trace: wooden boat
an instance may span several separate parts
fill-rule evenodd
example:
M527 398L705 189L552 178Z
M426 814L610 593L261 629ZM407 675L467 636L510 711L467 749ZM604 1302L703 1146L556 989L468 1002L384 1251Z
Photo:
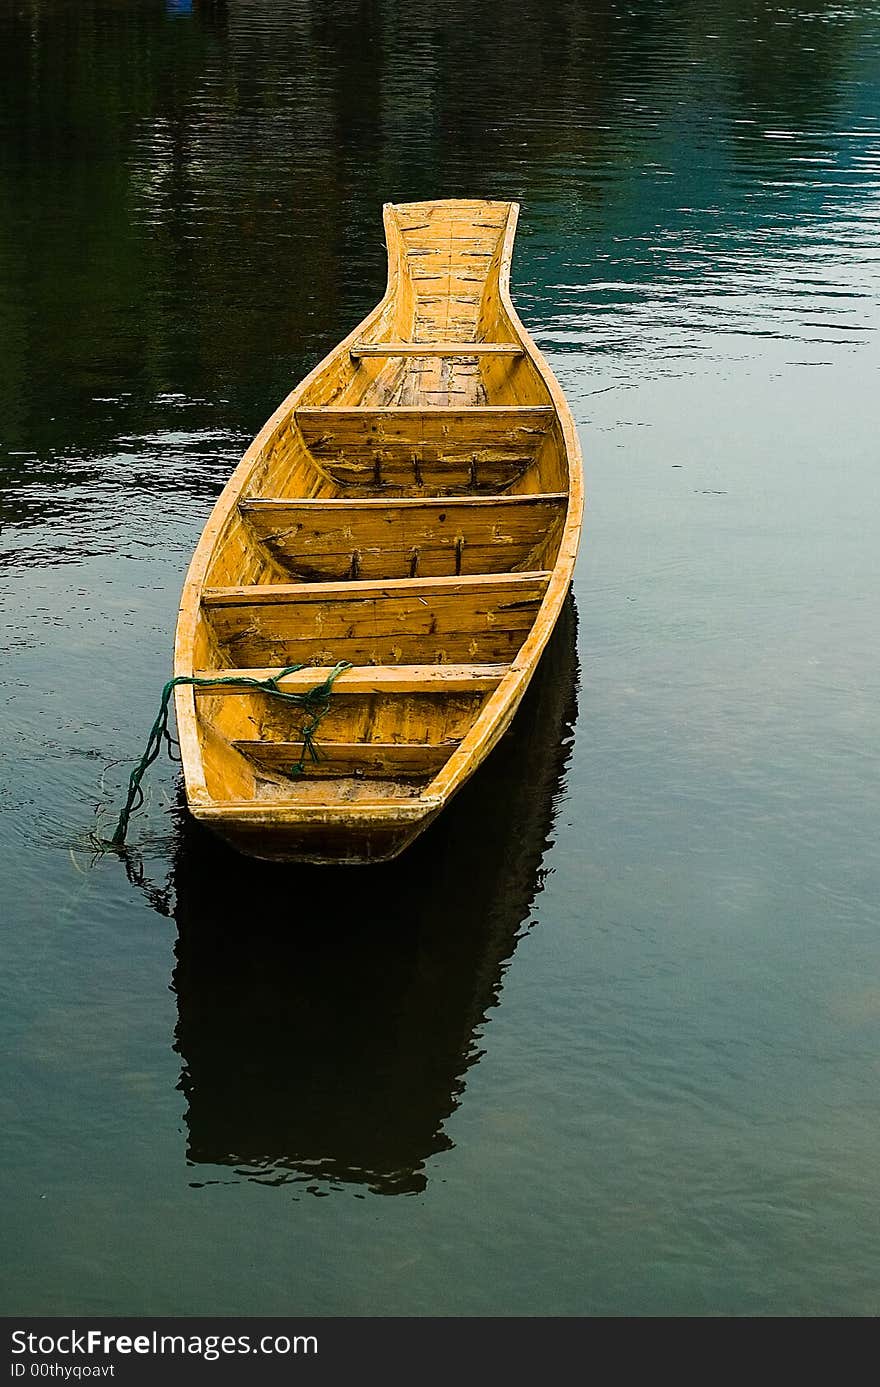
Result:
M394 857L428 825L486 758L512 720L569 591L582 521L582 463L574 422L558 383L517 316L510 299L509 278L518 207L506 202L448 200L385 206L388 287L377 307L289 394L253 441L221 495L201 537L185 580L175 646L175 675L199 679L174 691L189 810L233 845L257 857L314 862L370 862ZM290 694L315 688L342 660L354 666L336 677L318 733L320 758L310 759L301 709L241 680L263 681L294 663L306 667L279 679L277 688Z

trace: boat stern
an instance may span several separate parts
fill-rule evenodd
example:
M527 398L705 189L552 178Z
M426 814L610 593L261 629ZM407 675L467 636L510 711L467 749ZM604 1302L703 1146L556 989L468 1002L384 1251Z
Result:
M426 797L399 802L297 806L259 803L194 803L189 806L194 817L235 849L248 856L268 861L320 865L365 865L391 860L404 850L439 813L444 800Z

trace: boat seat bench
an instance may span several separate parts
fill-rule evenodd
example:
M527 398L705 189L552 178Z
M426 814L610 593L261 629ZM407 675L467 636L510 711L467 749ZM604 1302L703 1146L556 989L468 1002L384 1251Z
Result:
M381 407L328 405L296 408L294 417L306 443L315 456L335 456L345 449L358 445L381 450L392 457L416 448L435 451L446 458L469 456L474 453L500 457L534 450L554 419L554 409L549 404L520 406L407 406Z
M218 642L236 665L349 662L386 664L403 663L428 655L438 662L507 662L515 656L533 624L552 575L546 571L448 577L392 579L380 581L314 582L205 589L201 600Z
M290 575L315 580L372 579L510 572L527 566L534 551L546 549L547 538L562 524L568 499L566 493L458 497L356 498L309 500L272 498L243 500L238 507L257 538Z
M438 341L421 343L397 341L374 343L356 343L349 349L352 359L375 357L418 357L435 358L439 357L470 358L486 355L521 357L524 353L522 346L515 342L498 342Z
M504 596L513 596L536 585L545 588L551 576L549 571L513 572L491 575L468 575L419 579L394 579L374 581L239 585L204 588L202 594L202 604L209 608L242 607L269 607L291 603L324 606L335 601L346 603L404 600L409 603L413 598L424 603L429 599Z
M310 776L355 776L368 779L425 779L439 771L459 744L460 738L441 742L350 742L321 740L317 760L307 756L306 769ZM273 774L290 774L305 752L304 744L300 741L234 740L232 745L264 771Z
M486 693L495 690L507 673L508 665L497 664L365 665L346 670L333 683L333 699L342 696L405 695L420 694L444 696L454 694ZM246 678L261 682L279 676L282 666L205 669L195 671L195 677L200 681L239 679ZM322 683L331 672L332 666L308 666L278 679L279 688L285 692L304 692ZM199 682L194 688L196 697L236 697L258 695L270 696L267 691L241 684Z

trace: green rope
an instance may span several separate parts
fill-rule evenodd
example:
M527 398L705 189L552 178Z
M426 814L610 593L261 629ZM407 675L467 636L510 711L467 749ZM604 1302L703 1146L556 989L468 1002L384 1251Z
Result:
M143 755L130 776L127 798L109 845L118 849L124 845L131 814L142 806L144 799L141 783L147 769L159 756L164 741L173 757L173 748L178 745L168 729L170 699L174 689L180 685L199 686L226 685L263 691L306 712L307 716L300 730L302 750L299 760L290 767L290 775L302 774L307 756L317 762L321 757L315 738L317 728L328 709L333 683L343 671L352 667L348 662L339 662L328 674L322 683L301 693L286 692L278 687L279 680L304 668L301 664L290 665L280 670L278 674L261 680L248 676L214 677L178 676L168 681L163 687L158 714L151 729Z

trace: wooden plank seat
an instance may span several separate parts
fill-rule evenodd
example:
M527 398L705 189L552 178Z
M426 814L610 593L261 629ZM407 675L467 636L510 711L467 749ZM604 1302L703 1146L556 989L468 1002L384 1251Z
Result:
M428 695L479 694L494 691L507 672L507 665L499 663L477 664L396 665L386 666L379 665L355 667L340 674L333 685L333 699L343 696L403 695L422 694ZM199 682L194 689L196 696L227 697L259 696L263 691L242 684L223 682L243 678L260 681L279 676L282 666L206 669L195 671ZM323 682L333 667L309 666L278 678L278 687L284 692L303 692ZM218 680L215 686L209 681Z
M472 357L488 355L496 355L516 357L522 356L524 348L517 342L478 342L458 341L410 342L398 341L394 342L356 343L350 349L350 356L354 359L377 357Z
M414 486L442 493L445 489L503 491L532 463L555 415L550 405L510 406L432 406L325 406L296 409L295 421L311 454L334 480L344 485L366 486L376 489Z
M328 405L295 409L296 421L310 450L317 456L334 455L342 449L358 446L381 450L391 458L404 453L408 456L414 447L436 451L437 455L450 458L485 452L487 456L507 456L534 452L553 419L551 405L420 406L390 406L382 407Z
M529 566L533 551L545 551L554 529L563 523L568 498L566 493L430 498L244 499L238 507L258 538L292 578L320 580L371 579L509 572Z
M531 630L551 577L546 571L482 575L327 583L277 584L203 589L202 602L219 645L235 665L350 662L354 664L460 663L465 662L495 663L511 661Z
M311 776L425 781L439 770L459 744L459 738L439 743L393 742L348 742L323 740L319 742L317 760L307 755L302 773ZM235 740L232 745L251 760L262 771L275 775L287 775L299 773L294 770L303 754L304 744L300 741Z

